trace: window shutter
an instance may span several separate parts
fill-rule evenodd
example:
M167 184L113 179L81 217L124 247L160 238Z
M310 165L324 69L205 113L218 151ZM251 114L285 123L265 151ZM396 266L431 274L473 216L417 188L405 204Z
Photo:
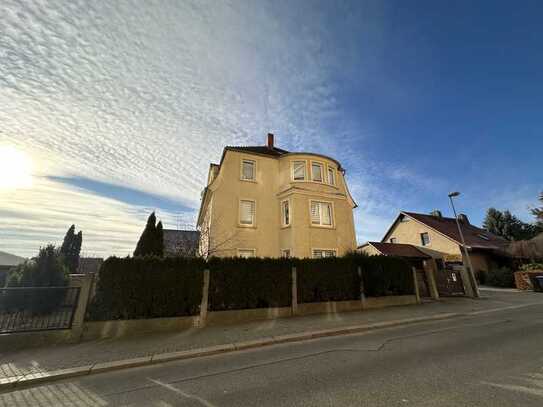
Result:
M316 202L311 202L311 222L314 224L320 224L320 203Z
M248 258L255 257L255 250L253 249L239 249L238 252L238 256L244 258Z
M241 201L240 204L240 223L250 225L254 224L255 205L256 204L252 201Z

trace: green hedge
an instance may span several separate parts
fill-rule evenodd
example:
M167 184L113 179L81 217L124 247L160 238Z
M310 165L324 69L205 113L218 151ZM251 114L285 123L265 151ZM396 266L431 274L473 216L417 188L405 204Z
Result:
M280 307L286 307L291 306L291 261L287 259L253 258L213 258L207 263L210 270L209 305L209 310L214 311L257 308Z
M302 303L311 302L356 300L360 298L360 277L357 271L360 267L363 282L364 294L368 297L373 297L397 295L411 295L415 294L413 275L410 265L404 259L385 256L369 256L358 253L352 253L343 257L319 259L302 259L295 261L298 270L297 275L298 301Z
M369 297L373 297L397 295L411 295L415 293L413 274L411 268L407 262L400 258L385 256L363 256L357 255L353 257L353 263L361 268L365 295Z
M213 311L291 306L292 266L297 268L298 303L355 300L360 299L360 277L357 268L361 269L365 295L369 297L377 296L414 294L413 276L410 266L402 259L380 256L369 257L361 254L351 254L343 257L319 259L213 258L208 261L195 258L161 258L153 257L119 258L113 257L106 260L100 270L96 295L89 309L88 320L134 319L198 315L201 299L204 269L210 269L209 310Z
M102 264L99 274L99 278L95 297L89 308L87 319L96 320L136 319L198 315L201 301L203 278L203 271L207 265L204 260L192 258L166 258L148 257L122 258L110 257Z
M298 303L304 303L334 301L355 300L360 299L360 278L350 258L342 257L331 257L333 258L315 259L302 259L295 262L297 269L297 283Z

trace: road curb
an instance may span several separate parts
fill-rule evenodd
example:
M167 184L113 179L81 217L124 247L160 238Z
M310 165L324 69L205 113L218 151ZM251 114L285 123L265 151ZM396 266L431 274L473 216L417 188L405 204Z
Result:
M64 379L136 367L153 365L170 361L192 359L275 345L310 340L320 338L353 334L380 329L423 322L447 319L468 315L461 313L444 313L428 317L421 317L359 325L317 331L313 331L269 337L255 340L245 341L182 351L156 354L149 356L127 359L116 361L96 363L96 364L17 376L0 379L0 392L56 381Z

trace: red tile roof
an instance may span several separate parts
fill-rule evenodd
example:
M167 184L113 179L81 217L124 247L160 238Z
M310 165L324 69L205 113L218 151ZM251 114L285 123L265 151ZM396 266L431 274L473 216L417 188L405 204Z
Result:
M467 246L472 248L487 249L498 249L503 247L508 244L508 241L485 230L465 222L460 222L461 229ZM439 217L432 215L401 211L401 214L420 222L455 241L461 244L461 240L455 218Z
M429 258L431 257L414 246L409 244L394 243L372 242L367 243L371 245L384 255L389 256L393 256L415 258Z

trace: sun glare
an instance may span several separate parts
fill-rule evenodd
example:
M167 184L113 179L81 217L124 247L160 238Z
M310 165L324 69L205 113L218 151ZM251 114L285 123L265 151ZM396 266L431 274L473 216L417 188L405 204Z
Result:
M32 163L30 158L23 152L11 146L0 146L0 190L5 190L30 187L32 184Z

